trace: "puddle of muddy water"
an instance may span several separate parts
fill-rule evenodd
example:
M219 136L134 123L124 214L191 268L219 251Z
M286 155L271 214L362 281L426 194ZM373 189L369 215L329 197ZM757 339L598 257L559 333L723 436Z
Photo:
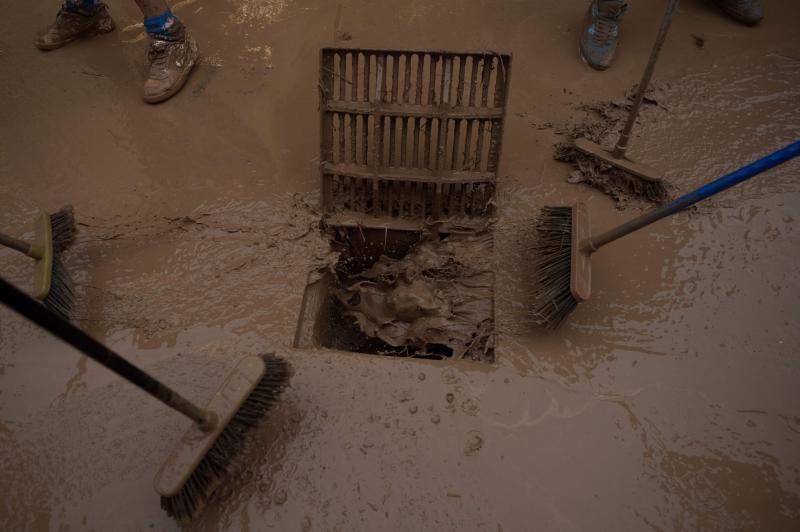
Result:
M733 190L710 206L660 224L596 255L597 290L557 335L539 335L525 319L531 218L542 203L588 200L599 229L624 220L607 199L562 182L566 174L551 162L533 168L540 151L550 150L550 138L524 132L527 122L516 119L503 155L507 173L498 182L499 219L494 234L498 351L495 365L358 355L321 349L288 351L297 373L287 397L255 440L249 473L236 477L192 527L198 530L286 529L369 530L400 528L471 530L584 529L736 529L797 530L800 517L798 362L798 196L796 163ZM330 243L319 237L317 218L287 198L258 202L269 188L232 175L239 159L265 151L257 134L223 118L235 112L243 74L230 62L187 113L187 97L157 111L169 119L156 124L124 99L136 100L136 79L121 78L111 107L92 94L93 121L130 135L123 140L151 155L156 147L138 142L155 128L160 138L203 106L202 123L216 126L228 154L211 159L188 146L185 158L126 159L97 134L77 141L56 127L51 134L32 129L39 120L8 122L14 137L39 139L23 163L9 151L4 162L12 208L0 212L4 229L24 225L33 212L31 182L36 173L62 183L40 193L56 206L64 197L81 201L82 239L66 260L79 282L82 325L198 401L205 400L238 356L291 344L307 276L316 255L327 257ZM7 529L178 529L160 510L150 483L161 459L185 428L185 421L113 377L82 366L77 356L0 308L0 524ZM666 118L644 124L633 153L664 170L683 191L798 137L796 63L764 54L787 3L772 2L764 27L741 29L688 3L673 35L681 43L681 25L717 24L702 55L728 43L753 45L752 57L717 51L718 66L687 58L690 75L674 77ZM597 87L624 70L571 74L576 26L585 6L552 3L534 16L527 2L488 2L470 12L453 3L411 2L399 10L420 25L408 35L422 36L434 15L458 21L477 19L467 32L457 24L434 43L463 42L463 34L487 37L493 11L510 20L501 27L519 50L511 113L566 115L551 92L561 93L563 75L582 88ZM286 188L307 186L305 151L294 144L316 120L314 72L299 74L295 36L333 29L324 6L295 25L251 34L252 45L275 44L275 67L306 89L304 104L278 106L277 122L286 126L264 140L289 154L262 181ZM46 106L49 79L20 68L11 102L64 120L60 105ZM361 39L360 21L382 29L386 6L365 2L343 8L342 27ZM100 50L86 43L45 60L52 73ZM276 97L245 99L246 114L269 124ZM129 185L147 168L167 168L143 188L166 203L142 199ZM0 253L3 272L22 284L27 280L25 261ZM629 21L620 67L636 58L632 36L648 30ZM36 20L8 11L20 36ZM36 62L26 43L3 57ZM103 183L76 187L72 169ZM68 88L78 103L88 92L83 80ZM407 39L400 23L379 42ZM544 20L559 32L530 31ZM87 109L75 104L67 124ZM268 159L254 159L256 168L273 168ZM102 65L119 63L114 48ZM300 98L286 87L276 98ZM219 41L241 37L237 26ZM540 70L544 50L553 69ZM64 158L80 146L82 158ZM302 58L315 65L316 49ZM109 150L95 159L97 145Z

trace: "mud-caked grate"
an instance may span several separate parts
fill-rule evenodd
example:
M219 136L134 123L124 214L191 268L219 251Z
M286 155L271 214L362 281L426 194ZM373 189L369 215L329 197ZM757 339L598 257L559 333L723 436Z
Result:
M323 203L326 219L331 225L355 225L417 229L431 222L481 228L491 212L497 174L509 80L510 56L492 53L459 53L436 51L404 51L326 48L322 50L320 74L321 102L321 166L323 178Z

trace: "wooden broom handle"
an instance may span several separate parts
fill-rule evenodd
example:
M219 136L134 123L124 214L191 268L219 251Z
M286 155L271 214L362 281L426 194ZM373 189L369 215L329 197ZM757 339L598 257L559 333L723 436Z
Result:
M640 106L654 70L658 56L663 45L675 10L679 0L670 0L660 26L659 31L648 62L644 72L637 88L637 93L626 123L612 154L614 158L620 159L625 157L630 134L637 118Z
M40 258L33 255L32 252L32 246L28 243L22 240L0 233L0 245L13 249L33 258Z

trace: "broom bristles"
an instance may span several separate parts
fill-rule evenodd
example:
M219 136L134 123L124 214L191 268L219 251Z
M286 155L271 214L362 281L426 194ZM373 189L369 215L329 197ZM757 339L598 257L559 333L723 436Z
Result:
M54 250L52 262L51 283L50 288L43 302L46 307L63 318L69 320L75 307L75 298L72 280L60 257L60 253Z
M74 242L76 234L76 227L72 205L67 205L57 212L50 215L50 220L52 236L52 243L54 252L61 252L67 249Z
M76 228L73 209L70 204L49 216L51 228L52 247L53 253L50 290L42 302L46 307L65 319L70 319L75 305L75 298L73 282L62 260L61 255L75 240Z
M161 506L171 516L179 520L190 518L202 504L209 500L226 475L233 461L244 445L246 432L258 424L263 417L277 402L280 395L286 387L291 376L291 368L285 360L273 355L262 355L266 368L264 375L221 433L181 490L174 497L161 497Z
M577 305L577 301L573 296L570 289L572 233L572 207L544 207L536 224L537 239L534 248L536 255L533 262L536 273L536 283L534 299L533 319L538 325L551 329L556 329Z

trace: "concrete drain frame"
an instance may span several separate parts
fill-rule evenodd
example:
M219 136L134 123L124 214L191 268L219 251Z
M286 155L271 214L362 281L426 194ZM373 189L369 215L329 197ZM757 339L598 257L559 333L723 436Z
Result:
M323 347L354 352L439 359L466 358L494 362L494 276L491 263L492 246L491 225L512 57L492 52L461 52L343 48L326 48L321 51L320 74L322 225L340 259L331 271L310 274L295 338L297 348ZM426 331L435 331L438 341L425 342ZM473 324L475 330L469 335L465 323ZM365 311L377 308L378 317Z

